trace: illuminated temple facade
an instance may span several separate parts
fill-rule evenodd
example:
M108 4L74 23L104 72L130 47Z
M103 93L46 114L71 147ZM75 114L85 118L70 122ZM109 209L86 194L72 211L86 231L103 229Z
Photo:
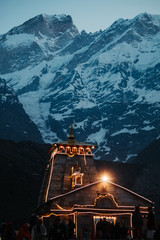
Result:
M36 211L37 214L47 222L53 221L54 217L58 216L61 218L72 219L75 224L75 235L80 240L86 227L94 238L96 235L96 227L101 218L105 218L114 224L118 221L123 223L130 228L132 227L132 215L136 205L140 205L140 210L143 214L144 220L148 213L148 207L153 205L153 202L137 194L126 188L114 183L109 180L103 180L101 175L97 171L93 157L93 152L96 146L91 144L77 142L74 136L72 125L68 141L53 144L50 153L51 157L48 165L46 169L40 195L39 200L39 205Z

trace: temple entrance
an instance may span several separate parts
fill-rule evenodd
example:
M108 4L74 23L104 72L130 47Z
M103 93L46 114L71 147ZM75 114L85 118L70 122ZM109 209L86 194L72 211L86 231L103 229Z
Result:
M106 215L93 216L94 232L94 237L96 237L96 239L118 239L122 238L123 239L127 239L133 236L132 230L131 227L132 226L131 221L131 214L128 213L124 214L120 214L116 213L118 214L108 216L110 215L104 216Z
M116 217L104 216L94 216L94 222L95 234L94 234L97 239L103 239L101 238L107 239L111 237L113 227L116 223L116 219L117 219Z

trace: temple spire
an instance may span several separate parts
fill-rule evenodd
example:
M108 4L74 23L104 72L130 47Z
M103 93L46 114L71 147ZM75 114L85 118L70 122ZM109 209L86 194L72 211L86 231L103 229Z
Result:
M69 138L69 142L72 143L73 142L74 143L75 142L75 138L72 124L71 125L70 134Z

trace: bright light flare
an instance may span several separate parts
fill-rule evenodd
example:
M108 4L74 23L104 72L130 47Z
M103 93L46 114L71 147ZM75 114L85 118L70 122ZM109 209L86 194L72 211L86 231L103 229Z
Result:
M104 181L108 181L109 178L107 176L103 176L102 179Z

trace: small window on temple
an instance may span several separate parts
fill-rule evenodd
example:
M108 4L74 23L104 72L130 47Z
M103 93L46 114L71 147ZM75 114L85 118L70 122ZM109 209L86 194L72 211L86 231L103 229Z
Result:
M83 176L79 175L75 177L75 185L82 185L82 177Z
M75 162L74 167L72 167L72 188L79 187L83 185L83 177L84 173L81 173L81 169L78 163L79 162Z
M73 176L74 182L74 186L72 187L79 187L83 185L83 173L74 173Z

